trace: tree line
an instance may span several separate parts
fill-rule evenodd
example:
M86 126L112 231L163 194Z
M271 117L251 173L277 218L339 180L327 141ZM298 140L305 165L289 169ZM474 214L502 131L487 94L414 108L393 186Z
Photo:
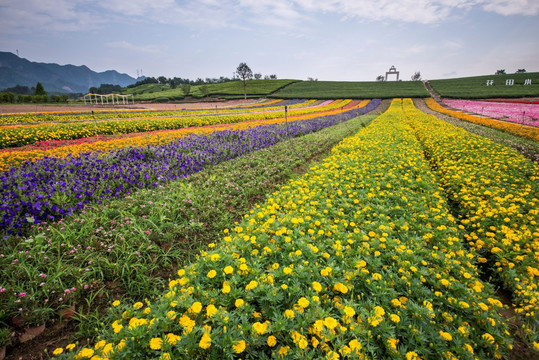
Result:
M46 103L50 102L55 103L66 103L70 97L68 94L60 94L58 95L54 94L49 96L40 82L38 82L35 87L31 87L18 85L14 87L8 88L4 91L0 93L0 103ZM78 97L82 94L71 94L72 97Z

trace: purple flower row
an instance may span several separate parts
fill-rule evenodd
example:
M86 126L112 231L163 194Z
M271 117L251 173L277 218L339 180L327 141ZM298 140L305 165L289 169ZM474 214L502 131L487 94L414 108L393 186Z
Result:
M139 189L156 187L177 179L198 172L207 166L231 159L275 144L283 140L313 132L331 126L372 110L380 104L380 99L374 99L365 107L348 111L341 114L300 121L260 126L240 131L220 131L205 135L192 135L168 144L159 146L132 147L115 151L106 155L99 153L88 153L76 158L61 159L50 157L34 162L27 162L22 166L4 173L0 177L3 185L0 191L0 226L4 234L20 234L31 224L46 220L58 219L70 215L90 203L101 203L113 198L127 195Z

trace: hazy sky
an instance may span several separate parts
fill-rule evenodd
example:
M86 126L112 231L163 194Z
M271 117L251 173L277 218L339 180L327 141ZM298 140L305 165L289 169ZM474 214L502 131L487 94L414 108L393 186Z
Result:
M32 61L79 65L86 65L94 71L116 70L135 77L140 69L145 76L181 77L186 78L231 76L240 62L246 62L253 71L264 75L275 74L280 78L332 80L371 81L395 65L402 79L407 80L418 70L424 79L432 79L491 74L500 68L511 74L522 67L528 71L539 71L539 0L241 0L0 0L0 51L19 52L20 56Z

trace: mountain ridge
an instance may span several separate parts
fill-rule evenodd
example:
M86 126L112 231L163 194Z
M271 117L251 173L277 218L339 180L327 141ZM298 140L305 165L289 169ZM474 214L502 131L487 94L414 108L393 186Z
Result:
M128 75L114 70L107 70L103 72L96 72L84 65L79 66L70 64L62 65L55 63L48 63L34 62L18 56L10 52L0 52L0 91L18 85L32 87L40 81L48 93L87 93L90 87L98 87L102 84L108 84L119 85L123 87L133 84L138 80Z

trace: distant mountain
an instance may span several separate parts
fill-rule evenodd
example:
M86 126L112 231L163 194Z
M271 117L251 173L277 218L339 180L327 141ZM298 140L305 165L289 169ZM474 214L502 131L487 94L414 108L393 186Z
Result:
M48 93L87 93L90 87L98 87L102 84L108 84L119 85L123 87L133 84L138 80L126 74L121 74L114 70L110 70L100 73L93 71L86 66L60 65L53 63L42 63L32 62L9 52L0 52L0 91L18 85L33 87L40 81Z

